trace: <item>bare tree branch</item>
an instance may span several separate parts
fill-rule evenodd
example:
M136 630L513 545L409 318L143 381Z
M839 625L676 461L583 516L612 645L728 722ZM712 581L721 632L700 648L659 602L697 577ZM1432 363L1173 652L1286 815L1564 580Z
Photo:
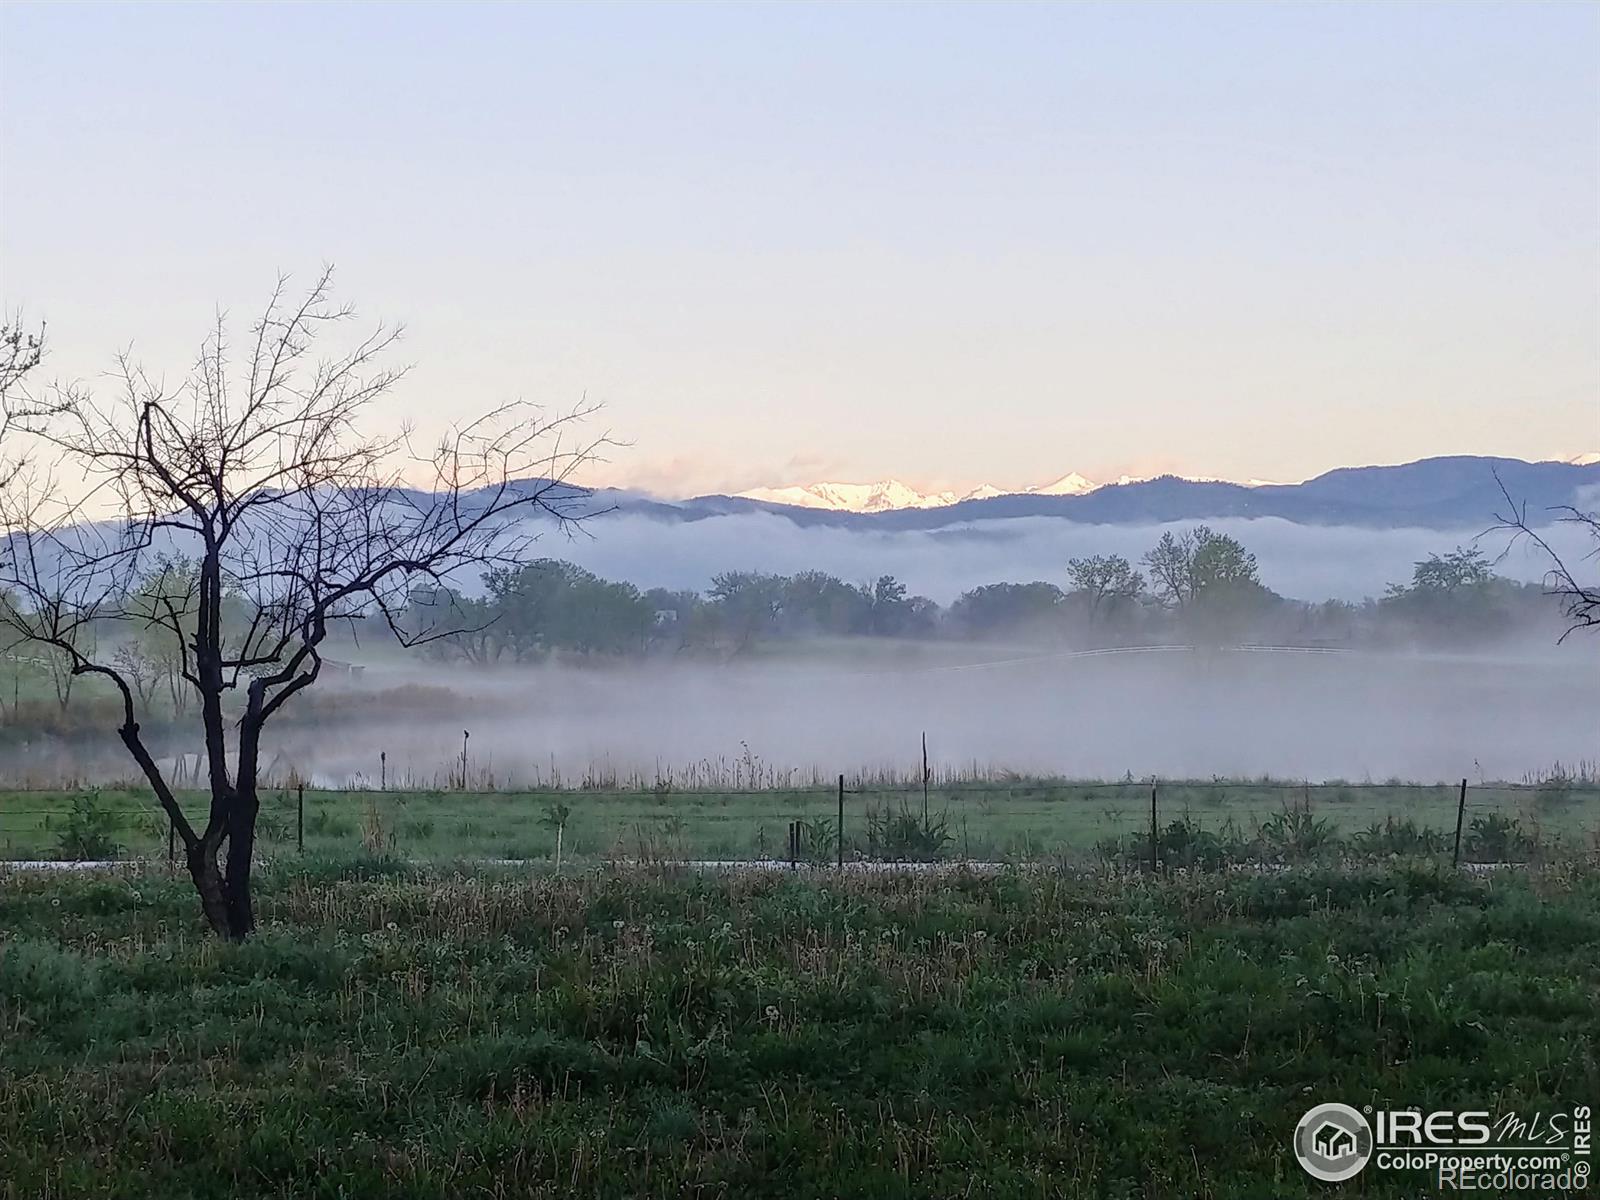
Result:
M1525 540L1536 548L1547 562L1544 583L1546 593L1558 598L1569 624L1558 641L1563 642L1575 631L1600 628L1600 585L1580 581L1560 554L1529 520L1526 502L1515 501L1495 470L1495 480L1505 502L1505 511L1495 513L1495 524L1488 532L1502 532L1511 535L1502 559L1518 541ZM1573 526L1588 533L1592 546L1583 556L1584 561L1600 560L1600 513L1584 511L1572 505L1546 507L1555 524Z
M445 627L417 628L399 619L418 584L472 583L484 571L518 565L543 533L570 530L588 514L587 493L573 478L607 440L580 436L592 405L551 416L523 404L503 405L454 429L423 451L404 433L372 434L362 427L407 372L387 364L401 330L379 325L320 358L321 338L349 324L353 311L333 299L328 269L296 301L282 277L250 333L246 362L233 366L226 317L220 313L181 385L169 389L123 353L117 361L115 396L103 402L82 388L58 387L48 403L9 410L38 445L54 450L76 486L69 495L48 476L22 475L0 498L0 628L14 639L50 646L79 674L105 677L123 698L121 736L183 839L204 912L220 934L242 938L253 928L249 883L262 727L319 677L322 643L336 624L380 620L407 646L455 632ZM169 682L196 699L207 759L210 805L203 828L187 821L140 733L139 713L152 699L146 658L127 647L134 636L169 667Z

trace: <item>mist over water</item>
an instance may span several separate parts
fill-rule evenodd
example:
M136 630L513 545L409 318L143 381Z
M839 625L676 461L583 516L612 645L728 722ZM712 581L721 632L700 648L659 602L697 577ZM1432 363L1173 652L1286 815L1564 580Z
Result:
M967 662L951 663L947 649L898 646L876 661L865 647L858 662L695 665L656 663L606 669L536 668L481 672L445 668L404 673L411 681L446 686L464 698L459 711L317 729L282 727L275 749L322 783L377 783L379 752L387 752L389 782L442 784L460 760L463 726L471 729L470 764L501 787L681 773L697 763L726 779L742 758L807 781L885 768L913 774L926 730L932 763L942 769L1058 774L1081 778L1255 776L1362 781L1519 780L1556 762L1600 759L1600 676L1588 652L1537 652L1518 657L1341 653L1179 652L1075 658L1024 647L968 647Z

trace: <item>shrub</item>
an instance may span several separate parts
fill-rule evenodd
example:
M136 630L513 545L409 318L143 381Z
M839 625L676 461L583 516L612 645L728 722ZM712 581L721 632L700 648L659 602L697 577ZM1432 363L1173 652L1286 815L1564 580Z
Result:
M820 817L809 821L801 821L801 853L804 861L813 864L827 864L835 861L838 848L838 830L835 820L828 818Z
M76 796L57 841L57 850L61 858L78 861L115 859L121 854L122 848L114 837L120 827L119 816L101 804L99 791L95 790Z
M1341 844L1332 821L1314 816L1308 806L1292 805L1285 807L1262 823L1257 832L1257 843L1264 857L1282 861L1305 861L1338 849Z
M1160 866L1212 871L1222 870L1231 863L1247 861L1255 856L1253 849L1239 834L1230 821L1219 831L1206 830L1188 817L1180 817L1157 831L1156 852ZM1130 868L1147 866L1150 859L1149 833L1137 832L1118 838L1106 839L1097 845L1096 853L1106 864Z
M933 862L943 857L953 841L946 812L924 817L912 811L903 800L898 811L870 807L866 813L868 857L886 861Z
M1470 861L1485 862L1524 862L1532 857L1537 848L1537 841L1522 829L1520 820L1495 814L1482 817L1475 817L1471 820L1465 840L1466 855Z

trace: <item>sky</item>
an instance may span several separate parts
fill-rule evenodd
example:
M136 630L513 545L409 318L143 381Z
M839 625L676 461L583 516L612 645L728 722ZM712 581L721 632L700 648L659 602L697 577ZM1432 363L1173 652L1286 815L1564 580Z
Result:
M900 478L923 488L1036 485L1075 470L1096 479L1157 471L1294 481L1333 467L1465 452L1561 459L1600 448L1600 4L646 5L0 4L0 307L48 322L51 376L92 381L123 347L165 378L180 378L219 306L243 328L281 270L306 283L327 262L364 318L404 321L410 374L373 421L430 433L512 398L563 409L585 400L605 406L591 426L624 441L589 478L674 495L816 481Z

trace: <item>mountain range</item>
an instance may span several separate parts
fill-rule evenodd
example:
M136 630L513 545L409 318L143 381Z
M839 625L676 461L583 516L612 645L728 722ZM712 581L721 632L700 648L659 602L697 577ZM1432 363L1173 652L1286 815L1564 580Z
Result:
M733 497L795 507L862 513L947 507L964 501L986 499L1011 493L987 483L965 492L943 491L923 493L897 479L864 484L825 482L807 485L752 489L738 493ZM1025 490L1022 494L1063 495L1085 494L1099 486L1078 473L1070 473L1053 483Z
M740 495L707 495L672 501L612 488L594 496L609 513L647 516L674 522L748 513L780 515L799 525L873 529L933 529L1020 517L1053 517L1086 524L1156 524L1224 518L1277 518L1300 524L1388 528L1485 528L1508 507L1504 490L1536 520L1547 510L1572 504L1590 511L1600 504L1600 455L1585 455L1580 460L1535 462L1487 456L1440 456L1405 464L1338 468L1297 484L1244 484L1169 475L1096 486L1076 473L1034 490L1011 494L987 487L964 495L924 494L897 482L766 489Z
M755 488L733 494L734 498L802 508L859 513L873 513L893 510L943 508L965 501L1011 495L1084 495L1105 486L1126 485L1166 477L1197 483L1234 483L1249 488L1294 486L1273 481L1256 479L1233 481L1207 476L1122 476L1114 481L1096 482L1074 471L1050 483L1009 490L986 483L965 492L950 490L923 492L896 479L865 483L820 482L813 484ZM1566 461L1573 466L1600 463L1600 453L1590 453Z

